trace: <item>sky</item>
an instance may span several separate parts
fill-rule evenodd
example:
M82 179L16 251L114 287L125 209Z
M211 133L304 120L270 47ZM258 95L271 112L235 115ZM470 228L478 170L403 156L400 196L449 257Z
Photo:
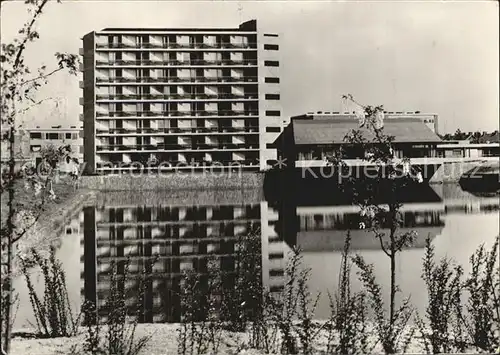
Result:
M56 66L54 52L77 53L82 44L81 38L86 33L108 27L236 27L242 22L256 18L265 29L280 34L281 99L284 116L298 115L310 111L339 111L344 109L341 96L350 92L361 104L382 105L389 111L419 111L439 114L439 133L454 132L458 127L463 131L491 131L499 128L499 10L497 1L337 1L178 1L64 0L61 4L51 1L38 23L40 39L30 45L26 53L26 61L33 69L44 64L49 68ZM57 101L49 101L30 111L26 121L28 126L53 124L72 125L79 124L78 117L82 110L79 102L82 92L78 84L80 78L59 72L39 93L39 98L56 97ZM13 0L2 5L1 20L1 42L6 43L12 40L28 15L23 1Z

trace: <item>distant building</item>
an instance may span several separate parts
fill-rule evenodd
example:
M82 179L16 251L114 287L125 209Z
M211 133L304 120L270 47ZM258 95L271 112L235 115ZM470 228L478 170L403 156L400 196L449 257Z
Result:
M276 158L276 151L268 145L274 141L283 128L279 85L280 81L279 34L266 32L257 26L257 21L252 20L241 24L238 28L109 28L86 34L83 39L83 87L84 158L90 173L104 173L134 171L140 165L152 170L179 168L193 170L216 164L225 168L240 167L253 172L267 167L267 160Z
M15 169L16 171L22 167L25 164L30 161L29 146L27 135L24 131L19 131L15 133L14 144L14 149ZM10 144L8 140L2 140L0 149L1 157L1 165L2 171L6 171L9 167L10 149ZM2 128L3 133L7 128Z
M57 148L61 146L67 145L71 146L72 156L78 159L81 164L83 161L83 152L82 139L80 136L81 129L76 126L65 127L59 126L53 126L49 128L41 128L37 126L36 128L30 128L26 129L27 143L29 147L29 157L38 165L41 161L41 150L44 148L52 145Z
M311 113L291 118L291 122L284 130L274 144L278 151L279 156L286 159L288 167L308 166L313 162L326 164L325 158L332 155L344 144L344 137L352 129L361 130L365 138L369 139L374 137L372 132L365 127L360 129L358 121L354 115L333 113ZM400 116L394 117L386 116L384 123L384 133L395 137L394 145L394 158L430 158L436 156L436 146L441 142L441 138L420 118L411 116ZM345 159L352 159L357 160L364 159L364 150L356 147L344 148Z

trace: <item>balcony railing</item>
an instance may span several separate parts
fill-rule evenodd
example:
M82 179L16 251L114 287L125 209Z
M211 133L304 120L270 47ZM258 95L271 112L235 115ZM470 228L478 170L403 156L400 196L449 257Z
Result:
M257 60L253 59L247 60L242 59L234 60L214 60L196 59L191 60L125 60L109 60L105 61L101 60L97 60L96 63L97 66L119 66L123 65L142 66L186 66L221 65L257 65Z
M101 49L134 49L147 48L168 49L191 48L219 49L257 49L257 43L253 42L241 43L225 43L221 42L209 43L192 42L188 43L178 43L174 42L168 43L159 43L146 42L142 43L96 43L96 48Z
M245 100L258 98L258 93L246 93L243 95L238 95L231 93L208 94L202 93L195 93L193 94L186 93L182 94L97 94L96 97L97 100L129 100L127 99L136 100L164 100L187 99L195 99L200 100L207 99L241 99Z
M181 82L204 82L208 83L219 82L257 82L258 78L257 76L250 76L234 77L230 76L208 77L201 76L191 77L180 77L174 76L176 77L109 77L107 78L97 77L96 80L99 83L155 83L164 82L168 83Z
M236 116L241 117L250 116L254 116L258 115L258 110L247 110L243 111L225 110L211 111L199 110L194 111L118 111L100 112L96 112L96 117L180 117L187 116L191 117L220 116Z
M97 151L141 151L164 150L209 150L213 149L224 150L253 150L258 149L258 143L251 144L243 143L223 143L220 142L216 143L196 143L198 144L188 143L166 144L165 143L151 144L130 144L100 145L95 146Z
M256 159L232 160L218 160L214 161L204 160L197 160L195 159L187 161L173 160L167 160L171 166L163 164L162 166L151 164L149 166L145 166L145 168L154 168L156 167L164 169L173 168L178 168L203 167L210 167L233 166L239 164L247 166L258 165L259 161ZM131 163L115 162L111 161L104 163L96 163L98 169L108 169L112 168L110 164L117 168L121 168L125 169L130 168L138 168Z
M98 134L142 134L140 133L149 134L174 134L197 133L204 133L208 134L213 133L258 133L258 126L236 127L224 127L206 127L174 128L138 128L128 129L124 128L108 129L97 129L96 132Z

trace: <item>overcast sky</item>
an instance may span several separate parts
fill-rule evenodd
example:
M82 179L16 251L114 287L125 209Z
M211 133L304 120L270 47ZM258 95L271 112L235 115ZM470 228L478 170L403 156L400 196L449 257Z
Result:
M284 114L288 116L311 111L342 111L341 94L352 93L359 102L376 105L382 104L390 111L420 111L440 114L440 132L452 132L459 128L463 130L496 130L499 124L499 14L497 1L435 1L406 2L260 1L125 1L113 0L103 1L63 0L63 4L51 3L39 21L40 40L31 44L26 56L28 63L34 67L45 64L49 67L55 62L54 52L77 52L82 45L81 38L86 33L108 27L237 27L241 21L256 19L272 32L281 33L281 95ZM40 94L40 98L47 96L61 97L64 104L58 109L48 104L31 113L32 124L77 124L81 108L78 101L81 94L77 79L59 73ZM26 17L26 8L22 1L14 1L2 5L1 24L2 43L12 39Z

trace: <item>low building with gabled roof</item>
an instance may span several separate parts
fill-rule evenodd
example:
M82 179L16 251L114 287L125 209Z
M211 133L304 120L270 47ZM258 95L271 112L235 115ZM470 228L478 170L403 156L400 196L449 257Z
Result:
M327 157L333 155L344 144L344 159L351 160L351 159L360 160L364 158L364 151L355 147L345 148L345 136L353 130L359 130L367 141L373 141L374 137L373 133L365 127L360 128L358 120L353 114L322 114L308 114L292 117L290 122L274 143L279 157L288 161L287 167L306 166L302 163L310 161L324 161ZM431 158L436 156L436 146L443 140L418 117L403 117L385 118L384 123L384 134L394 136L393 146L395 158Z

